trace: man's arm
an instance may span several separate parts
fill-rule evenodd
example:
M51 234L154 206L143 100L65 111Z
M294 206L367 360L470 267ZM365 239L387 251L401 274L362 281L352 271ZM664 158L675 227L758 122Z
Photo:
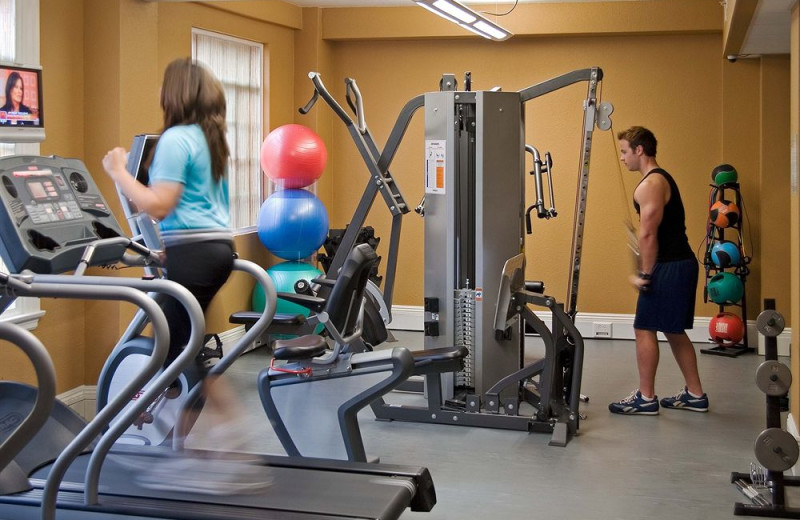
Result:
M640 224L638 237L640 252L640 271L648 275L652 274L658 252L658 243L657 239L658 229L663 217L666 195L666 184L653 179L649 179L639 185L634 196L636 201L640 206ZM637 283L636 285L647 285Z

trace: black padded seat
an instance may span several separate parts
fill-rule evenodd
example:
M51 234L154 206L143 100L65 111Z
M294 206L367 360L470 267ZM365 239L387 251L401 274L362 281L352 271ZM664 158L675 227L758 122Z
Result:
M328 345L325 339L321 336L312 334L295 338L282 340L276 340L274 343L273 357L280 360L299 359L307 359L319 356L326 352Z
M463 346L448 347L411 351L414 361L414 375L422 375L430 373L438 373L458 371L462 370L464 366L464 362L469 353L468 349Z
M530 281L525 281L525 290L531 292L539 294L544 294L545 290L545 285L543 281L534 281L528 280Z

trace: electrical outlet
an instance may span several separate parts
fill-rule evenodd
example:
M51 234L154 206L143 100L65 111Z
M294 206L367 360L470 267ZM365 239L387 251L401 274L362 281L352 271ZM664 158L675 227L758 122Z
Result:
M593 322L593 333L594 337L605 338L612 338L612 323L608 322Z

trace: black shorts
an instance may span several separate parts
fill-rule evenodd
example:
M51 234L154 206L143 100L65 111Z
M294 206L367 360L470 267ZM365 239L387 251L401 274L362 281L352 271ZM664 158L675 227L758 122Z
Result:
M666 333L680 333L687 329L692 329L694 316L699 267L695 258L655 264L649 291L639 293L634 323L634 329L640 329L658 331Z

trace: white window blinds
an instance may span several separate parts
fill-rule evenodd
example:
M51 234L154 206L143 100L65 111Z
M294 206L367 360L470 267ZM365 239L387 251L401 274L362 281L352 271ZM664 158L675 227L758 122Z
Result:
M192 36L192 54L194 59L208 66L222 83L225 90L227 105L228 142L231 150L231 161L229 169L231 224L234 230L255 226L262 199L263 180L260 165L260 150L262 130L262 113L263 85L262 79L263 45L256 43L216 33L195 29Z

